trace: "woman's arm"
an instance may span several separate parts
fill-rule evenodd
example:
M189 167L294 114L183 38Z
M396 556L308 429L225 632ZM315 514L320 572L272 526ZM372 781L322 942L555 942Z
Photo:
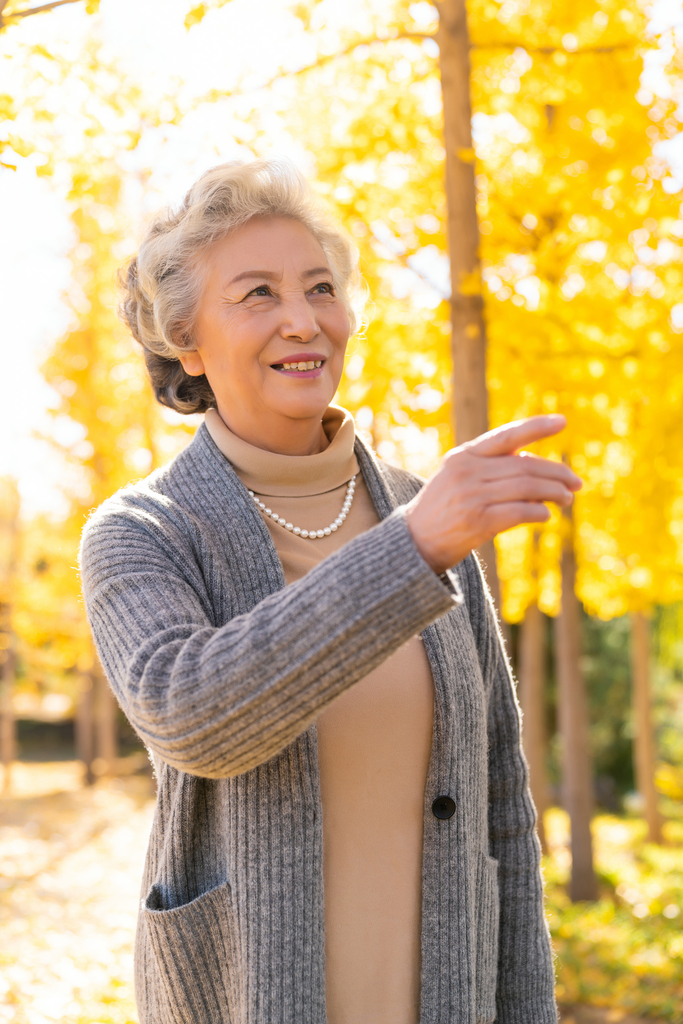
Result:
M377 526L348 543L298 581L258 602L251 610L218 627L212 625L207 600L179 568L179 559L155 531L150 518L120 510L96 517L86 526L81 553L81 572L88 616L100 658L124 712L147 746L177 770L214 779L243 773L272 758L305 731L332 700L372 670L411 637L462 599L441 582L417 551L401 508Z

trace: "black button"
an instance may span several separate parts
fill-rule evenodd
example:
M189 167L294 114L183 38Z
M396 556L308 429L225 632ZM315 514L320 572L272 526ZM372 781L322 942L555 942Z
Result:
M455 812L455 803L451 797L447 796L440 796L435 799L432 805L433 814L439 819L448 819L452 817Z

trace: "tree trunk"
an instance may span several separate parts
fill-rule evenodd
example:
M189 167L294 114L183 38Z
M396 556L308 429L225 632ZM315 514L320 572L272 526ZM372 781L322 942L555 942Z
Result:
M12 601L19 550L19 525L20 499L16 479L4 476L0 481L0 699L0 761L3 766L3 789L8 792L11 782L11 769L17 753L16 724L12 708L12 697L15 683L16 663L16 649L12 618Z
M537 829L543 852L547 854L547 846L543 815L549 803L545 762L547 746L545 720L545 620L537 604L533 603L527 609L520 631L519 658L519 694L523 717L523 745L529 768L530 787L538 815Z
M3 768L3 792L9 792L11 785L11 779L12 765L17 756L16 723L12 707L12 696L14 687L16 658L15 651L11 645L2 650L2 667L0 675L0 758Z
M93 680L90 674L84 674L81 678L76 712L75 727L76 750L78 759L82 761L85 767L85 781L87 785L92 785L95 777L93 772L94 748Z
M480 237L476 208L475 174L471 132L469 36L465 0L443 0L439 5L439 26L436 38L439 46L444 128L445 168L445 189L447 201L447 229L451 282L451 320L452 398L456 443L461 444L487 431L489 427L486 373L486 340L479 254ZM501 608L500 591L494 544L491 540L480 549L488 583L497 609ZM501 617L503 631L509 643L506 626Z
M655 785L656 749L652 712L650 686L650 623L643 613L634 613L632 617L631 650L633 705L635 727L634 748L635 773L637 789L644 802L644 810L648 828L648 837L650 842L662 844L662 823L658 808L657 792Z
M558 719L562 748L562 777L563 803L570 816L572 867L570 894L572 901L597 899L597 885L593 865L592 842L590 826L593 806L592 771L587 700L584 680L580 664L581 630L579 604L575 591L576 568L573 541L573 531L568 528L563 547L561 570L562 574L562 608L554 623L555 631L556 669L558 692ZM564 510L571 523L571 513Z
M447 219L447 231L451 273L451 305L453 378L452 383L456 436L458 445L488 430L488 398L486 382L486 339L481 288L479 256L479 238L471 129L469 38L465 0L443 0L439 6L440 19L437 40L440 51L440 68L443 102Z
M97 667L93 673L95 683L96 703L96 732L97 744L96 775L111 775L115 773L117 754L116 702L102 671Z

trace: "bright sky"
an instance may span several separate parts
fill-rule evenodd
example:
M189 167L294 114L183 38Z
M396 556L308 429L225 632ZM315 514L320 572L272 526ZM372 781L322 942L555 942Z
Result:
M0 410L0 473L18 477L26 515L42 510L60 511L63 506L59 484L66 470L50 445L39 438L53 429L48 411L55 398L39 373L40 363L51 343L65 330L69 317L60 297L69 280L66 256L71 238L66 204L61 193L60 175L53 182L37 177L31 158L21 161L16 172L0 168L0 222L3 226L0 272L4 333L0 341L0 351L6 384ZM2 35L3 48L11 56L19 42L41 42L76 63L90 31L101 33L104 58L117 62L140 84L146 97L156 101L173 92L188 100L212 89L225 89L242 80L255 87L269 79L281 66L296 68L312 59L311 45L287 11L287 0L258 0L258 19L253 0L237 0L208 15L199 27L187 33L183 24L189 0L103 0L99 19L89 19L79 3L27 19ZM147 207L177 200L203 170L223 160L243 156L233 139L230 116L224 105L205 105L185 120L181 128L160 128L147 132L139 158L155 170L147 186ZM386 0L326 0L326 20L333 28L322 44L334 50L334 24L352 24L361 32L369 9L385 8ZM262 94L260 114L266 125L272 152L291 156L305 171L311 170L307 157L286 135L278 118L276 102ZM653 9L655 23L683 27L681 0L658 0ZM17 95L17 60L0 64L1 91Z

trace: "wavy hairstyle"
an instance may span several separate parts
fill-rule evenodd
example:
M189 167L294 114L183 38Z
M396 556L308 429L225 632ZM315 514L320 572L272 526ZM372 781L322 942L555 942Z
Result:
M184 414L201 412L215 405L215 397L206 376L187 375L177 354L195 349L193 328L204 286L206 269L202 257L210 245L255 216L290 217L307 227L320 244L330 263L334 287L348 314L352 333L360 326L364 299L358 269L358 251L349 237L334 222L310 186L293 164L283 159L262 159L247 163L229 162L209 170L193 185L177 210L169 208L157 214L150 224L139 249L118 277L123 293L118 313L143 349L146 366L156 398L162 404Z

